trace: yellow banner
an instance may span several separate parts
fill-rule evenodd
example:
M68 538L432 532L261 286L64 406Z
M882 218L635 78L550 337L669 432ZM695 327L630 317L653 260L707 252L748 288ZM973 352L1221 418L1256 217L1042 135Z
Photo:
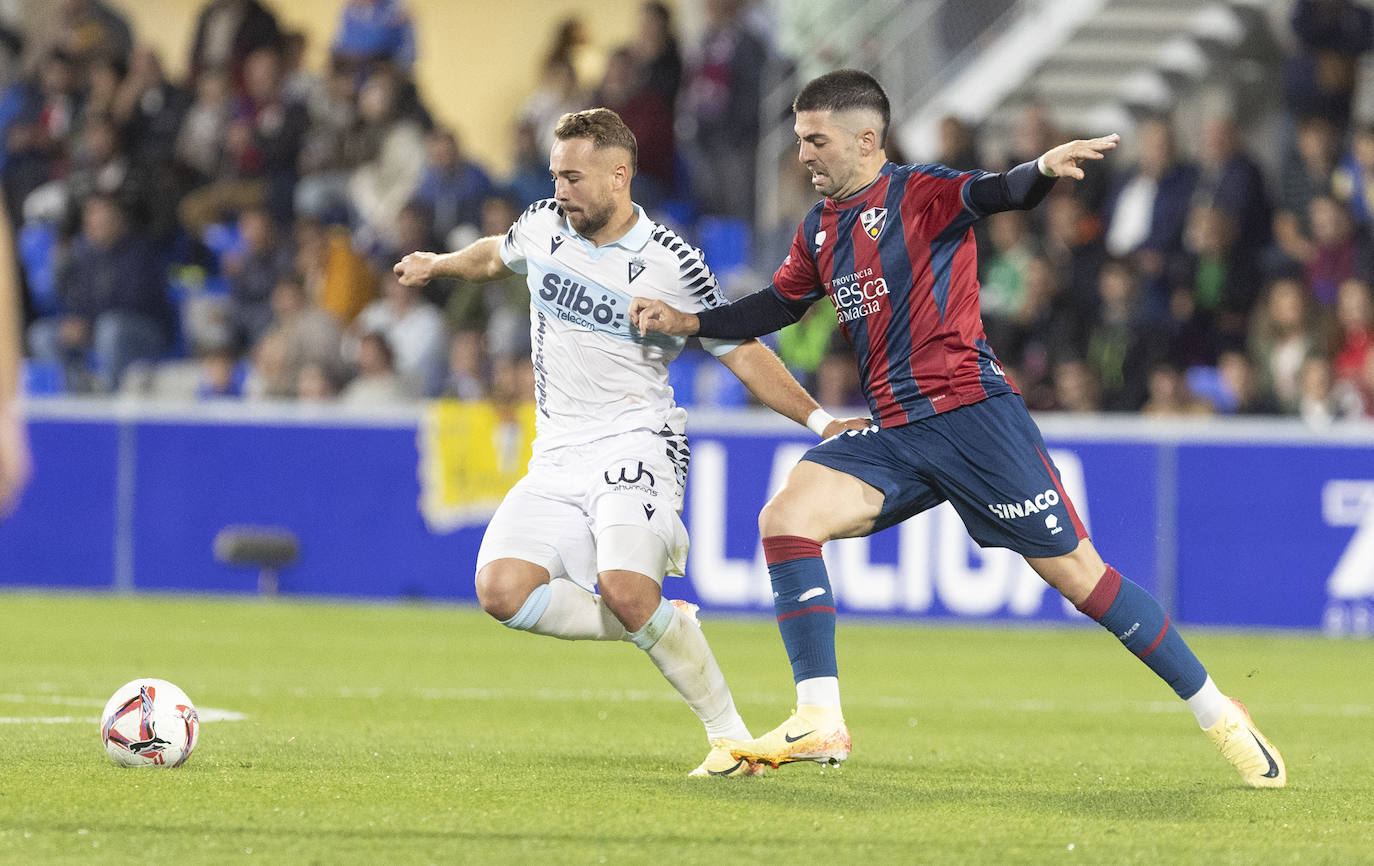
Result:
M419 475L421 488L420 511L432 532L445 532L465 526L485 523L510 488L524 475L531 454L535 430L535 411L533 402L510 406L442 399L429 404L418 431Z

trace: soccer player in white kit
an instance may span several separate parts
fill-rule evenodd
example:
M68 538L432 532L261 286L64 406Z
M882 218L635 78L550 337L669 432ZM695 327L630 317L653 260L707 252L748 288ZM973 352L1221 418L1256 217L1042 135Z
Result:
M487 237L451 254L411 253L394 267L403 285L421 285L438 276L480 282L524 272L530 290L537 433L527 475L511 489L490 522L477 558L476 591L483 609L507 627L570 640L628 640L644 651L704 723L711 751L690 776L754 775L762 766L733 758L719 742L750 737L690 605L662 597L664 574L682 575L689 543L680 516L689 455L683 410L675 405L666 366L681 350L685 340L634 331L627 313L632 295L655 297L685 309L700 310L726 303L700 251L648 218L629 195L637 151L634 136L614 112L599 108L562 116L551 155L554 198L532 204L503 238ZM703 344L767 406L825 436L867 426L867 419L841 422L827 415L762 343L703 340Z

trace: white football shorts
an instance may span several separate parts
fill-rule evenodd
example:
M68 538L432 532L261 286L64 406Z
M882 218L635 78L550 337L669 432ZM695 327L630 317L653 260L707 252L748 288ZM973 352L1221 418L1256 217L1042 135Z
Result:
M513 558L531 562L548 570L551 578L566 577L591 590L595 587L598 571L597 537L610 526L643 527L661 540L668 555L662 569L674 577L683 575L689 544L680 516L690 451L680 421L659 431L637 430L585 443L557 448L535 454L525 476L508 492L489 523L478 554L477 570L496 559ZM618 562L616 550L604 550L599 557L602 568L644 572L643 560ZM648 575L658 581L663 573Z

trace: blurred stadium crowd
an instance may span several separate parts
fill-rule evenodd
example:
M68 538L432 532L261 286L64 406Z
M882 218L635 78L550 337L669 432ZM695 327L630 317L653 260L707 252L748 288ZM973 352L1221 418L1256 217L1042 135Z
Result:
M484 286L401 287L390 265L408 251L455 249L480 236L503 233L528 203L551 194L546 158L555 121L563 112L603 104L620 112L640 140L636 200L703 246L712 265L750 245L761 83L773 46L760 10L743 0L705 0L702 39L681 45L669 5L644 2L633 43L606 50L571 16L546 41L538 90L527 95L512 143L512 172L498 177L466 155L460 135L433 117L413 79L416 22L402 0L342 0L326 69L306 68L306 36L285 30L261 0L208 0L200 12L185 81L168 80L161 61L102 0L63 0L45 32L0 31L8 72L0 100L0 173L25 283L29 393L135 393L171 399L277 399L373 405L436 396L514 401L531 392L527 292L520 277ZM979 227L984 320L991 342L1033 409L1183 415L1221 413L1299 414L1313 424L1374 414L1374 237L1374 125L1353 122L1357 62L1374 44L1374 13L1348 0L1297 0L1288 23L1296 37L1282 72L1286 132L1279 165L1260 165L1231 117L1208 117L1200 140L1182 146L1169 116L1143 117L1132 135L1135 160L1111 159L1085 182L1062 183L1037 211L999 214ZM777 338L778 352L826 406L862 405L853 363L824 304ZM1045 106L1031 106L988 163L976 129L947 117L938 161L959 169L1005 169L1085 130L1056 131ZM746 397L689 348L673 373L681 403L732 406ZM766 276L730 291L754 291Z

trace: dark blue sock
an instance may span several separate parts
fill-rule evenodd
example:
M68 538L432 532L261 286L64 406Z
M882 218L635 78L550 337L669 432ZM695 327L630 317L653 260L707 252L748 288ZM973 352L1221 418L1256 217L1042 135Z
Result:
M821 552L821 545L813 540L794 536L764 537L763 544L774 595L774 604L780 632L792 666L795 682L812 678L838 676L835 649L835 611L834 600Z
M1187 699L1196 693L1207 680L1206 670L1182 638L1161 606L1149 593L1109 566L1098 584L1079 609L1109 630L1182 698Z

